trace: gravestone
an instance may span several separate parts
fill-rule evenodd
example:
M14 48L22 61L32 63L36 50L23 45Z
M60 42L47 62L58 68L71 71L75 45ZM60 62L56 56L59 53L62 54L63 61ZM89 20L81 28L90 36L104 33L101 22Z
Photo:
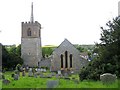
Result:
M52 74L48 74L47 77L48 78L52 78Z
M59 76L61 73L61 71L59 69L58 72Z
M5 79L1 82L4 84L7 85L11 82L9 80Z
M43 72L46 72L46 69L43 69Z
M37 73L40 74L41 70L40 72L40 68L38 68Z
M55 73L52 72L51 75L54 76L55 76Z
M28 76L30 77L33 76L32 68L30 68L28 72Z
M29 68L30 67L26 66L25 71L28 72Z
M67 78L68 78L68 73L64 73L64 77Z
M34 73L34 77L37 78L37 73Z
M39 71L37 70L39 69L35 68L35 72Z
M19 75L17 74L14 75L14 80L18 80L19 79Z
M115 82L117 78L116 75L110 73L107 73L100 75L100 80L101 80L103 84L110 84Z
M22 76L25 76L25 71L22 71Z
M23 67L20 67L20 71L22 72L23 71Z
M42 73L43 71L42 67L41 69L40 69Z
M75 71L71 71L71 74L75 73L73 72Z
M47 81L47 88L54 88L58 86L59 85L59 81L57 80L51 80Z
M77 79L72 80L77 84L79 84L79 80Z
M19 70L15 70L14 73L19 75L20 77L20 74Z
M44 77L43 73L40 73L40 78L44 78Z
M32 68L32 70L33 76L36 71L35 68Z
M59 75L57 73L56 76L57 80L59 77Z

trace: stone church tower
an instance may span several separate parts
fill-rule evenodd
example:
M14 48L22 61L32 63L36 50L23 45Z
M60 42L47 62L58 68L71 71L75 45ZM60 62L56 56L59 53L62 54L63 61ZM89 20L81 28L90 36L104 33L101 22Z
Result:
M22 26L21 41L21 56L24 61L24 65L27 65L31 67L38 66L39 61L41 61L42 56L41 41L41 25L40 23L36 21L34 23L33 10L33 4L32 2L31 9L31 17L29 22L22 22Z

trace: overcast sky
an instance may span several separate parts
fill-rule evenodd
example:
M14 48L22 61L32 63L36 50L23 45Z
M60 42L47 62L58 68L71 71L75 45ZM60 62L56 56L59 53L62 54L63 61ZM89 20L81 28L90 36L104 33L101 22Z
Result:
M107 22L118 15L118 1L120 0L0 0L0 42L5 45L20 44L21 42L21 22L26 22L30 21L31 9L31 2L33 2L34 6L34 20L39 22L42 26L41 34L42 40L42 45L59 45L66 37L71 43L76 44L94 44L94 42L99 42L101 30L100 28L101 26L105 26L106 22Z

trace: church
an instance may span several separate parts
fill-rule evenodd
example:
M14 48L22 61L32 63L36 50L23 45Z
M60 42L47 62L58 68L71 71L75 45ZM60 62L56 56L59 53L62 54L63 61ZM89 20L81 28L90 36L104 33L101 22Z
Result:
M81 57L80 56L80 52L66 39L54 50L50 58L48 59L43 60L42 55L41 37L41 25L38 21L34 21L33 10L33 4L32 2L31 9L31 17L29 22L23 22L21 23L22 28L21 37L21 56L24 61L24 65L28 65L29 67L33 67L40 66L38 67L47 66L50 68L50 71L56 71L60 70L65 71L69 70L70 71L79 72L79 71L81 68L86 66L89 62L89 61Z

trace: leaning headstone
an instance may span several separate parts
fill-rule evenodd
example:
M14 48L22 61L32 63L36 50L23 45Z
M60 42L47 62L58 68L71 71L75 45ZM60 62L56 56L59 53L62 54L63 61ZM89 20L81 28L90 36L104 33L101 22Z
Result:
M14 75L14 80L18 80L19 79L19 75L17 74Z
M51 80L47 81L47 88L54 88L58 86L59 85L59 81L57 80Z
M7 85L11 82L9 80L5 79L1 82L4 84Z
M100 80L101 80L103 84L110 84L116 81L116 77L117 79L116 75L114 75L110 73L107 73L100 75Z

